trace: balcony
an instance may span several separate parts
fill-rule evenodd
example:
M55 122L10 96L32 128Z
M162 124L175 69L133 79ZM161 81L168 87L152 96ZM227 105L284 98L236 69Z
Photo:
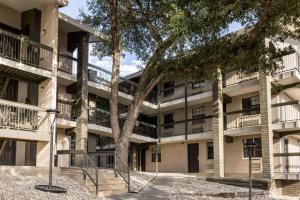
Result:
M300 60L299 55L295 52L292 53L284 56L283 55L282 60L283 68L277 70L277 72L274 78L280 85L287 85L296 83L300 81Z
M256 109L246 110L242 110L225 113L224 120L224 133L225 135L234 136L246 135L252 133L250 134L255 134L260 132L261 128L260 129L261 123L261 118L259 108L254 108Z
M0 98L0 137L5 138L20 139L37 141L35 140L44 141L49 141L49 128L50 126L47 114L45 110L36 106L29 105L21 103L4 100Z
M76 117L75 102L73 101L69 101L57 99L57 108L59 112L59 113L57 116L57 127L60 128L71 128L76 127L76 121L75 123Z
M298 152L293 152L289 153L274 153L274 173L275 179L292 180L300 180L300 153Z
M211 139L212 137L212 120L213 116L209 115L209 116L200 116L193 119L184 120L166 124L162 124L160 137L162 143L165 143L177 141L193 140L202 139ZM185 134L186 132L186 124L187 126L187 135Z
M59 53L58 73L58 77L59 81L62 85L66 85L66 86L76 82L77 80L77 66L78 60L75 58L71 56L65 54Z
M5 74L24 79L29 79L33 81L41 81L47 78L51 78L52 62L52 48L33 41L24 36L17 35L4 30L0 29L0 65L6 66L8 67L0 67L0 72Z
M111 136L112 129L111 131L110 113L109 112L101 109L95 108L90 108L89 111L89 117L88 121L89 125L89 132L91 132L97 134L101 134L109 136ZM131 139L132 141L141 142L150 142L157 141L153 138L156 138L156 126L154 125L139 121L138 121L131 135ZM124 118L120 115L119 120L120 126L122 126L124 122Z
M293 131L300 130L300 106L299 101L289 101L291 102L287 102L275 104L272 105L272 114L273 130L280 132Z
M172 110L172 109L180 107L184 107L185 103L185 96L187 96L187 100L189 105L196 105L196 104L208 102L212 100L212 84L209 82L199 83L195 84L191 82L188 82L186 87L184 83L175 86L171 88L167 88L162 90L160 95L161 97L161 104L160 106L162 111Z
M224 87L223 92L228 95L231 96L236 96L245 94L257 91L259 90L259 73L257 72L246 74L239 71L230 71L232 72L227 72L224 77Z

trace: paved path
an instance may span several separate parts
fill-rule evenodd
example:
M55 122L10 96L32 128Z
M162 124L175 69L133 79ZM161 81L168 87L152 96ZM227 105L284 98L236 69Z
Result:
M154 181L153 181L141 191L138 193L134 193L123 195L118 197L114 197L111 199L116 200L168 200L169 198L169 194L171 189L172 177L161 176L157 176L159 177L156 177Z

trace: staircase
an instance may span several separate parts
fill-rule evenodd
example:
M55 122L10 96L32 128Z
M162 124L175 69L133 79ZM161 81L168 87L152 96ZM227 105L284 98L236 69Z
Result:
M123 179L119 176L115 177L114 171L111 169L99 169L98 172L98 177L99 187L98 196L101 197L110 197L116 195L124 194L128 192L127 185ZM96 194L96 189L94 184L87 176L86 180L83 180L83 173L81 168L60 168L60 170L59 175L64 176L68 176L91 192L91 193Z

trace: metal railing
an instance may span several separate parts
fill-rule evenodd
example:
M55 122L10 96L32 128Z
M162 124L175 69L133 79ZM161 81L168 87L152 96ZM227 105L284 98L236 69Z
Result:
M238 84L244 82L257 79L259 78L259 72L249 73L244 73L240 71L234 70L236 71L233 71L225 73L224 82L224 87L226 87Z
M292 53L288 54L282 57L282 63L280 63L284 66L276 71L278 72L276 73L282 73L288 71L296 70L300 71L300 59L299 55L295 52Z
M21 103L8 101L6 100L0 99L0 129L6 129L19 130L37 132L44 132L49 133L49 121L47 117L47 112L43 109L36 106L29 105Z
M288 102L273 104L272 107L272 122L275 123L294 122L300 120L300 106L299 101L292 101Z
M184 135L186 134L186 125L188 126L187 130L188 130L187 134L189 135L193 134L197 134L211 131L212 129L212 115L207 116L196 117L193 119L189 119L185 121L186 120L179 121L172 123L173 127L174 128L166 128L168 124L162 124L161 129L160 138L169 137Z
M274 153L274 172L277 173L300 173L300 153L298 152L294 152L292 153Z
M115 153L115 156L114 169L116 177L118 175L124 180L127 185L128 189L128 193L132 192L131 191L130 184L131 186L130 181L131 183L130 178L130 169L129 165L124 163L119 157L117 153Z
M96 190L96 195L98 195L99 189L99 178L98 167L90 157L88 154L85 154L85 158L84 159L86 163L85 164L83 170L84 168L84 172L89 178L95 186Z
M175 86L170 88L162 89L160 94L161 96L161 102L163 103L176 100L178 99L185 98L185 95L187 95L187 97L203 93L212 90L212 84L209 82L205 82L200 85L193 84L193 82L189 81L185 87L185 83L179 84Z
M259 108L254 108L256 109L244 110L237 111L225 113L224 120L224 129L235 129L239 128L252 127L261 125L261 121L260 110Z
M89 108L89 117L88 122L92 124L96 124L97 125L106 127L111 128L110 114L109 111L107 111L97 108ZM146 136L154 138L156 137L156 126L151 124L139 121L137 121L136 125L134 128L133 133L144 136ZM125 120L124 117L120 116L119 117L119 122L121 127L123 125Z
M111 76L112 76L111 72L102 68L101 67L90 64L88 66L88 80L92 82L99 83L104 85L110 87L111 83ZM126 94L133 96L135 94L137 87L137 83L134 82L129 80L122 77L120 77L119 84L119 91ZM145 101L147 101L151 103L155 103L157 102L156 93L153 91L152 90L146 98Z
M69 120L75 120L76 116L75 103L74 101L67 101L59 99L57 101L57 108L59 112L57 115L58 118L61 118Z
M74 75L78 74L77 73L77 67L78 59L71 56L60 53L59 54L59 59L58 70Z
M52 59L53 49L45 45L29 40L27 36L22 36L0 29L0 56L5 58L26 64L34 67L39 68L45 69L51 71L52 67Z

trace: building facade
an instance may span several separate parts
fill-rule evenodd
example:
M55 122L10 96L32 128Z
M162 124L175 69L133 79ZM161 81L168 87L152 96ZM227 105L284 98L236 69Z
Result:
M288 39L284 44L278 44L278 49L290 44L296 50L283 57L284 68L278 70L275 74L267 75L256 71L247 74L237 71L219 71L218 79L209 81L176 79L161 82L149 95L143 103L138 121L130 138L130 166L132 170L187 173L196 173L207 176L244 178L248 176L248 163L249 153L245 144L249 141L254 141L257 145L252 153L254 177L260 179L270 179L278 194L288 194L299 195L300 151L300 111L299 107L300 93L300 42ZM43 167L48 167L51 116L45 111L50 108L57 108L60 112L55 123L55 148L57 152L64 150L87 150L99 168L113 168L115 147L112 137L109 109L110 81L111 75L109 71L89 63L89 43L100 42L106 39L105 35L59 12L59 7L68 5L66 1L58 0L33 1L31 5L19 2L0 0L0 165ZM119 88L119 113L121 125L126 116L127 108L135 91L139 73L121 78ZM55 165L59 167L75 166L81 163L80 155L57 155L55 157Z

